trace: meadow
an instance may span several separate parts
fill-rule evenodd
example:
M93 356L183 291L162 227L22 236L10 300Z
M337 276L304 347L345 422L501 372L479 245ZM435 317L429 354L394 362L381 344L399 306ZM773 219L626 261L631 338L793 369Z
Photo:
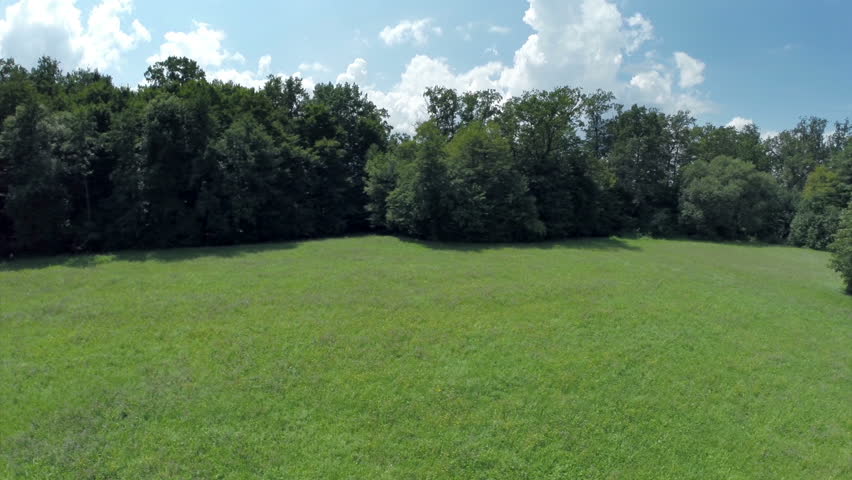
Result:
M0 264L0 471L3 478L322 479L749 479L852 478L852 298L843 294L840 278L827 267L827 253L777 246L615 238L522 245L439 244L377 235L290 243L26 259Z

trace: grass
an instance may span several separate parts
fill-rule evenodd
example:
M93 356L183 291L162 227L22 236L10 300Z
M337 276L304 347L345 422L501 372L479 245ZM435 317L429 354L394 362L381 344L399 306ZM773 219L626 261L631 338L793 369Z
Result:
M376 236L260 246L22 260L0 266L0 473L8 478L104 478L531 479L836 479L852 477L852 298L842 295L840 278L828 269L825 253L790 248L641 239L607 239L520 246L485 246L430 244Z

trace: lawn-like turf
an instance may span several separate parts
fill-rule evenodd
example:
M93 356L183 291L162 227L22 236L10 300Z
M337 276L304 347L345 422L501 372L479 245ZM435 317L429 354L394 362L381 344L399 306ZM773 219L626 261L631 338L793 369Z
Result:
M374 236L300 243L15 261L0 266L0 474L8 478L236 478L399 479L430 478L627 479L852 478L852 298L842 294L840 278L827 268L827 254L791 248L642 239L606 239L517 246L441 245Z

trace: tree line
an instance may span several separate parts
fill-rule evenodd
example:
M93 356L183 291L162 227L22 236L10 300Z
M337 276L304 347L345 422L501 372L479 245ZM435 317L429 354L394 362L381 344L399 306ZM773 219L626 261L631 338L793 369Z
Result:
M209 80L195 61L173 57L147 68L145 85L136 90L114 85L111 77L89 69L63 73L58 62L45 56L30 70L7 58L0 61L0 252L48 253L229 244L308 238L378 230L434 240L500 242L608 235L627 232L664 236L688 235L712 239L751 239L824 249L834 245L838 270L852 272L852 217L852 126L848 120L830 125L823 118L802 118L794 128L764 140L755 124L740 128L700 125L686 112L668 114L641 105L621 106L611 93L564 87L546 91L532 91L505 100L495 91L460 92L442 87L429 88L425 94L428 117L412 134L394 132L386 114L354 84L320 84L309 92L298 78L270 77L261 89Z

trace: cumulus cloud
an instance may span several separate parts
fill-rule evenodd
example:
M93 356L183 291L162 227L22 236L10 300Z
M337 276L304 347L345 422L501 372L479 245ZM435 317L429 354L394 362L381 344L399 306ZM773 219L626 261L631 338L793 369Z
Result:
M147 62L152 63L164 60L170 56L181 56L193 59L206 71L209 79L235 83L246 87L258 89L263 87L271 73L272 58L269 54L262 56L258 61L256 70L237 68L233 64L243 64L248 60L240 53L225 49L224 42L227 37L224 31L215 29L209 24L193 21L194 29L188 32L169 32L164 35L165 42L160 45L158 53L149 57ZM306 89L312 90L316 84L313 78L298 71L292 74L278 73L274 75L282 78L297 77L301 78ZM318 63L302 64L298 70L311 71L320 71L325 67Z
M259 60L257 70L240 70L232 68L224 68L213 71L208 74L209 80L218 80L226 83L231 82L250 88L261 89L267 81L270 73L271 56L265 55ZM304 87L310 91L315 87L316 83L312 77L306 75L298 71L292 74L278 73L274 76L282 78L297 77L301 79Z
M269 55L265 55L260 58L258 65L258 71L259 75L264 75L264 76L269 74L272 60L272 57Z
M647 36L641 33L644 26L640 24L630 25L629 20L624 18L616 5L605 0L529 0L529 6L523 20L535 31L515 54L514 65L504 71L502 82L515 93L525 89L552 86L561 83L614 90L617 84L617 76L623 64L625 54L638 48Z
M653 39L653 26L651 22L638 13L627 19L627 25L632 28L628 31L629 41L626 49L628 53L633 53L641 47L646 42Z
M499 25L490 25L488 29L489 33L491 33L503 35L509 34L512 30L508 27Z
M263 87L269 74L272 60L271 55L264 55L259 59L256 71L246 70L239 70L231 68L226 68L215 70L209 74L211 80L219 80L226 83L231 82L251 88L259 89Z
M499 75L504 67L499 62L492 62L461 73L456 73L445 60L432 58L424 55L417 55L408 64L398 83L388 91L382 91L367 87L365 90L368 96L379 106L388 110L391 124L403 131L413 131L419 121L423 120L426 115L425 101L422 96L426 88L440 85L464 91L499 88Z
M655 69L641 72L633 76L624 92L623 97L631 101L655 106L669 112L682 111L688 111L694 114L700 114L712 110L712 104L694 94L677 91L674 82L673 74L665 69L663 65L657 65Z
M387 91L369 90L368 95L391 114L391 123L404 130L410 130L427 116L422 96L424 88L441 85L461 90L494 89L508 97L530 89L546 89L564 85L577 86L590 90L600 88L612 91L624 101L647 103L668 111L687 109L697 114L711 110L711 105L696 90L684 91L680 89L695 87L703 81L704 64L682 52L674 58L675 65L642 65L650 59L641 49L655 37L652 21L638 13L628 16L623 15L618 6L610 0L528 0L529 5L522 20L534 30L516 51L511 65L491 61L467 71L457 72L444 60L422 55L415 56L406 66L398 82ZM627 66L635 72L626 83L623 78ZM458 29L463 35L470 30L467 25ZM679 74L681 82L676 83Z
M704 72L706 65L702 62L694 58L683 52L676 52L674 55L677 66L680 72L680 86L683 88L689 88L699 85L704 82Z
M240 52L233 53L223 48L222 43L226 39L225 31L213 29L209 24L194 21L194 30L187 32L169 32L165 34L165 42L160 45L158 53L149 57L147 62L152 63L164 60L169 57L173 56L190 58L196 61L201 65L207 67L220 67L224 62L233 61L242 63L246 60Z
M725 127L732 127L738 130L742 130L749 125L753 125L754 123L752 119L747 119L739 116L735 116Z
M135 19L129 22L129 28L123 24L133 9L133 0L103 0L92 7L84 25L82 11L78 8L76 0L20 0L6 8L0 23L0 55L14 58L23 65L33 66L39 57L46 55L53 57L70 67L87 67L105 70L117 66L122 54L135 48L141 43L151 41L150 33L140 21Z
M165 42L160 45L158 53L149 57L147 62L152 63L164 60L170 56L181 56L193 59L206 71L208 79L235 83L246 87L258 89L262 88L272 73L272 55L264 55L259 58L256 69L239 68L234 66L243 64L248 60L239 52L232 52L223 45L227 37L223 30L218 30L206 23L193 22L194 30L187 32L169 32L164 35ZM274 76L282 78L297 77L301 78L305 89L312 90L316 84L313 78L302 72L327 70L321 63L303 63L295 73L275 73Z
M416 20L403 20L395 26L387 26L380 32L379 36L386 45L396 45L406 43L411 43L415 45L425 45L429 40L431 35L440 36L443 32L439 26L433 26L433 20L429 18Z
M367 66L367 61L362 58L357 58L348 66L345 72L337 76L336 82L341 84L344 83L352 83L359 84L363 83L366 79L368 71Z

